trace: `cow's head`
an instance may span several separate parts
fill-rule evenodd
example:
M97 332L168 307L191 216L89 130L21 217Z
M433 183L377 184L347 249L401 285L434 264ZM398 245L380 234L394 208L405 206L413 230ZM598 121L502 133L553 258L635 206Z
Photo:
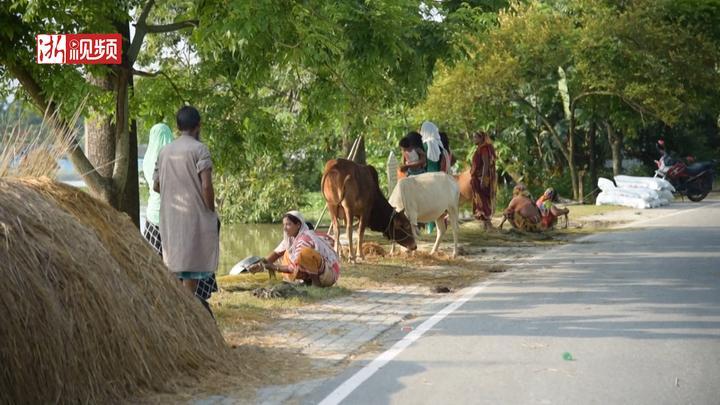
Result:
M387 238L396 242L410 250L415 250L417 247L415 240L411 223L403 211L399 212L394 212L391 222L384 233Z

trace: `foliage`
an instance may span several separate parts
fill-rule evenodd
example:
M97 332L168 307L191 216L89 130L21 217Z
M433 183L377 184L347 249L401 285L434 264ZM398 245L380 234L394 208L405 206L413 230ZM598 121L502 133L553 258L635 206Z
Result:
M606 0L505 1L487 0L427 2L418 0L338 1L305 0L243 2L175 0L156 4L147 18L158 25L198 19L197 28L147 36L134 67L146 73L135 77L130 98L130 119L137 119L139 140L145 141L150 127L161 120L173 126L176 109L185 103L197 106L203 115L202 138L212 149L217 189L224 221L265 221L301 204L307 191L317 191L325 160L346 155L350 143L363 134L367 159L382 175L387 157L404 134L429 119L450 135L454 154L462 166L474 149L470 135L477 129L491 130L497 147L499 173L540 190L549 182L578 192L579 171L590 172L591 156L599 167L611 150L604 130L612 127L624 144L624 154L640 157L649 166L652 162L654 141L661 135L681 153L709 157L720 152L717 120L720 109L720 0L676 0L617 2ZM98 0L12 0L0 8L0 95L27 101L28 89L17 85L13 66L22 65L40 85L44 96L54 99L69 115L85 97L92 112L109 113L115 108L113 94L91 84L87 77L108 74L108 66L34 65L34 35L39 32L113 32L137 19L147 0L123 0L109 5ZM584 191L589 191L593 181L586 174ZM596 129L594 146L588 137Z
M260 156L246 172L219 175L216 180L218 191L217 197L219 201L218 212L224 222L276 222L287 210L296 209L303 204L303 192L296 187L292 174L283 171L281 166L269 156Z
M203 138L210 144L218 175L241 179L261 170L254 164L268 157L279 163L262 167L263 183L272 178L290 178L292 189L318 190L323 163L328 159L344 155L344 146L363 133L369 149L384 143L388 121L394 129L401 111L421 98L429 82L436 57L447 54L449 35L438 21L423 19L419 11L420 1L371 2L342 1L240 2L206 1L194 11L201 27L179 40L170 36L150 38L148 49L175 49L175 57L158 57L164 77L141 78L136 85L136 103L141 126L145 132L156 121L170 119L177 105L186 100L197 106L203 115ZM268 218L268 206L261 200L245 199L239 195L227 200L251 204L234 211L254 214L231 215L226 218ZM219 192L227 197L243 188L222 189L228 182L218 182ZM370 153L388 153L389 147L374 150ZM189 54L190 63L177 54Z
M587 170L590 154L602 159L606 137L596 136L597 149L590 149L587 138L591 128L604 128L606 123L627 139L629 152L639 148L636 143L646 127L656 125L686 140L684 144L698 150L705 144L716 145L717 129L705 127L705 133L696 130L690 140L688 132L678 129L689 126L700 116L716 116L720 108L720 78L717 30L707 26L708 17L688 5L700 2L640 1L626 3L586 0L573 2L557 0L548 2L515 2L497 14L497 24L474 36L474 46L466 59L452 65L440 64L426 101L416 109L417 114L435 117L440 124L464 134L479 128L495 128L500 168L517 181L522 180L532 185L552 181L562 185L565 174ZM720 16L714 1L703 5L702 10ZM678 130L667 130L671 124Z

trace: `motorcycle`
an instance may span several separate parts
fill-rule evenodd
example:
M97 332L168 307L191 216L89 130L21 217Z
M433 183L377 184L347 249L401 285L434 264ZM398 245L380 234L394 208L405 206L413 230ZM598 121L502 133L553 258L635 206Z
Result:
M704 199L712 189L715 176L715 168L718 162L715 160L699 162L693 162L688 165L681 160L672 158L668 153L663 153L659 160L655 161L658 167L655 172L655 176L669 181L675 189L676 193L686 197L694 202L698 202Z

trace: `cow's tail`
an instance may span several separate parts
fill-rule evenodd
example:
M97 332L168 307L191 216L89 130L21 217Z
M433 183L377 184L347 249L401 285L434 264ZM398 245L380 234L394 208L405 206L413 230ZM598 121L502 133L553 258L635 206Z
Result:
M351 179L351 175L349 174L347 175L346 175L342 185L341 191L340 198L338 202L338 206L341 204L345 197L346 187L347 182Z
M340 199L338 200L337 207L339 208L341 204L345 197L346 183L351 179L351 175L349 174L347 175L346 175L343 181L341 188ZM330 173L325 173L327 174L323 176L321 180L321 191L324 196L324 184L326 179L329 174Z

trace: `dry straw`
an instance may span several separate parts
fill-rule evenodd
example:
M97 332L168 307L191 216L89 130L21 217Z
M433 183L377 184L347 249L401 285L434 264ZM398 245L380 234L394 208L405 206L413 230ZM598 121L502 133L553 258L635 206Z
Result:
M81 105L67 126L61 127L52 124L58 121L58 113L46 113L40 125L36 127L22 125L23 117L12 117L11 121L2 123L3 129L0 135L0 177L34 177L47 176L54 177L58 168L57 160L64 156L74 142L74 126L78 119L84 104Z
M0 307L5 315L0 330L0 403L99 403L114 402L147 392L173 390L176 382L206 376L213 372L244 374L242 364L226 344L212 319L200 304L173 279L158 256L150 249L128 217L81 191L45 178L0 177L0 264L3 286L0 290ZM4 163L4 175L19 173L17 166ZM39 173L38 166L29 165L22 174ZM5 144L2 151L13 149ZM39 149L53 152L45 146ZM3 161L9 156L3 152Z

